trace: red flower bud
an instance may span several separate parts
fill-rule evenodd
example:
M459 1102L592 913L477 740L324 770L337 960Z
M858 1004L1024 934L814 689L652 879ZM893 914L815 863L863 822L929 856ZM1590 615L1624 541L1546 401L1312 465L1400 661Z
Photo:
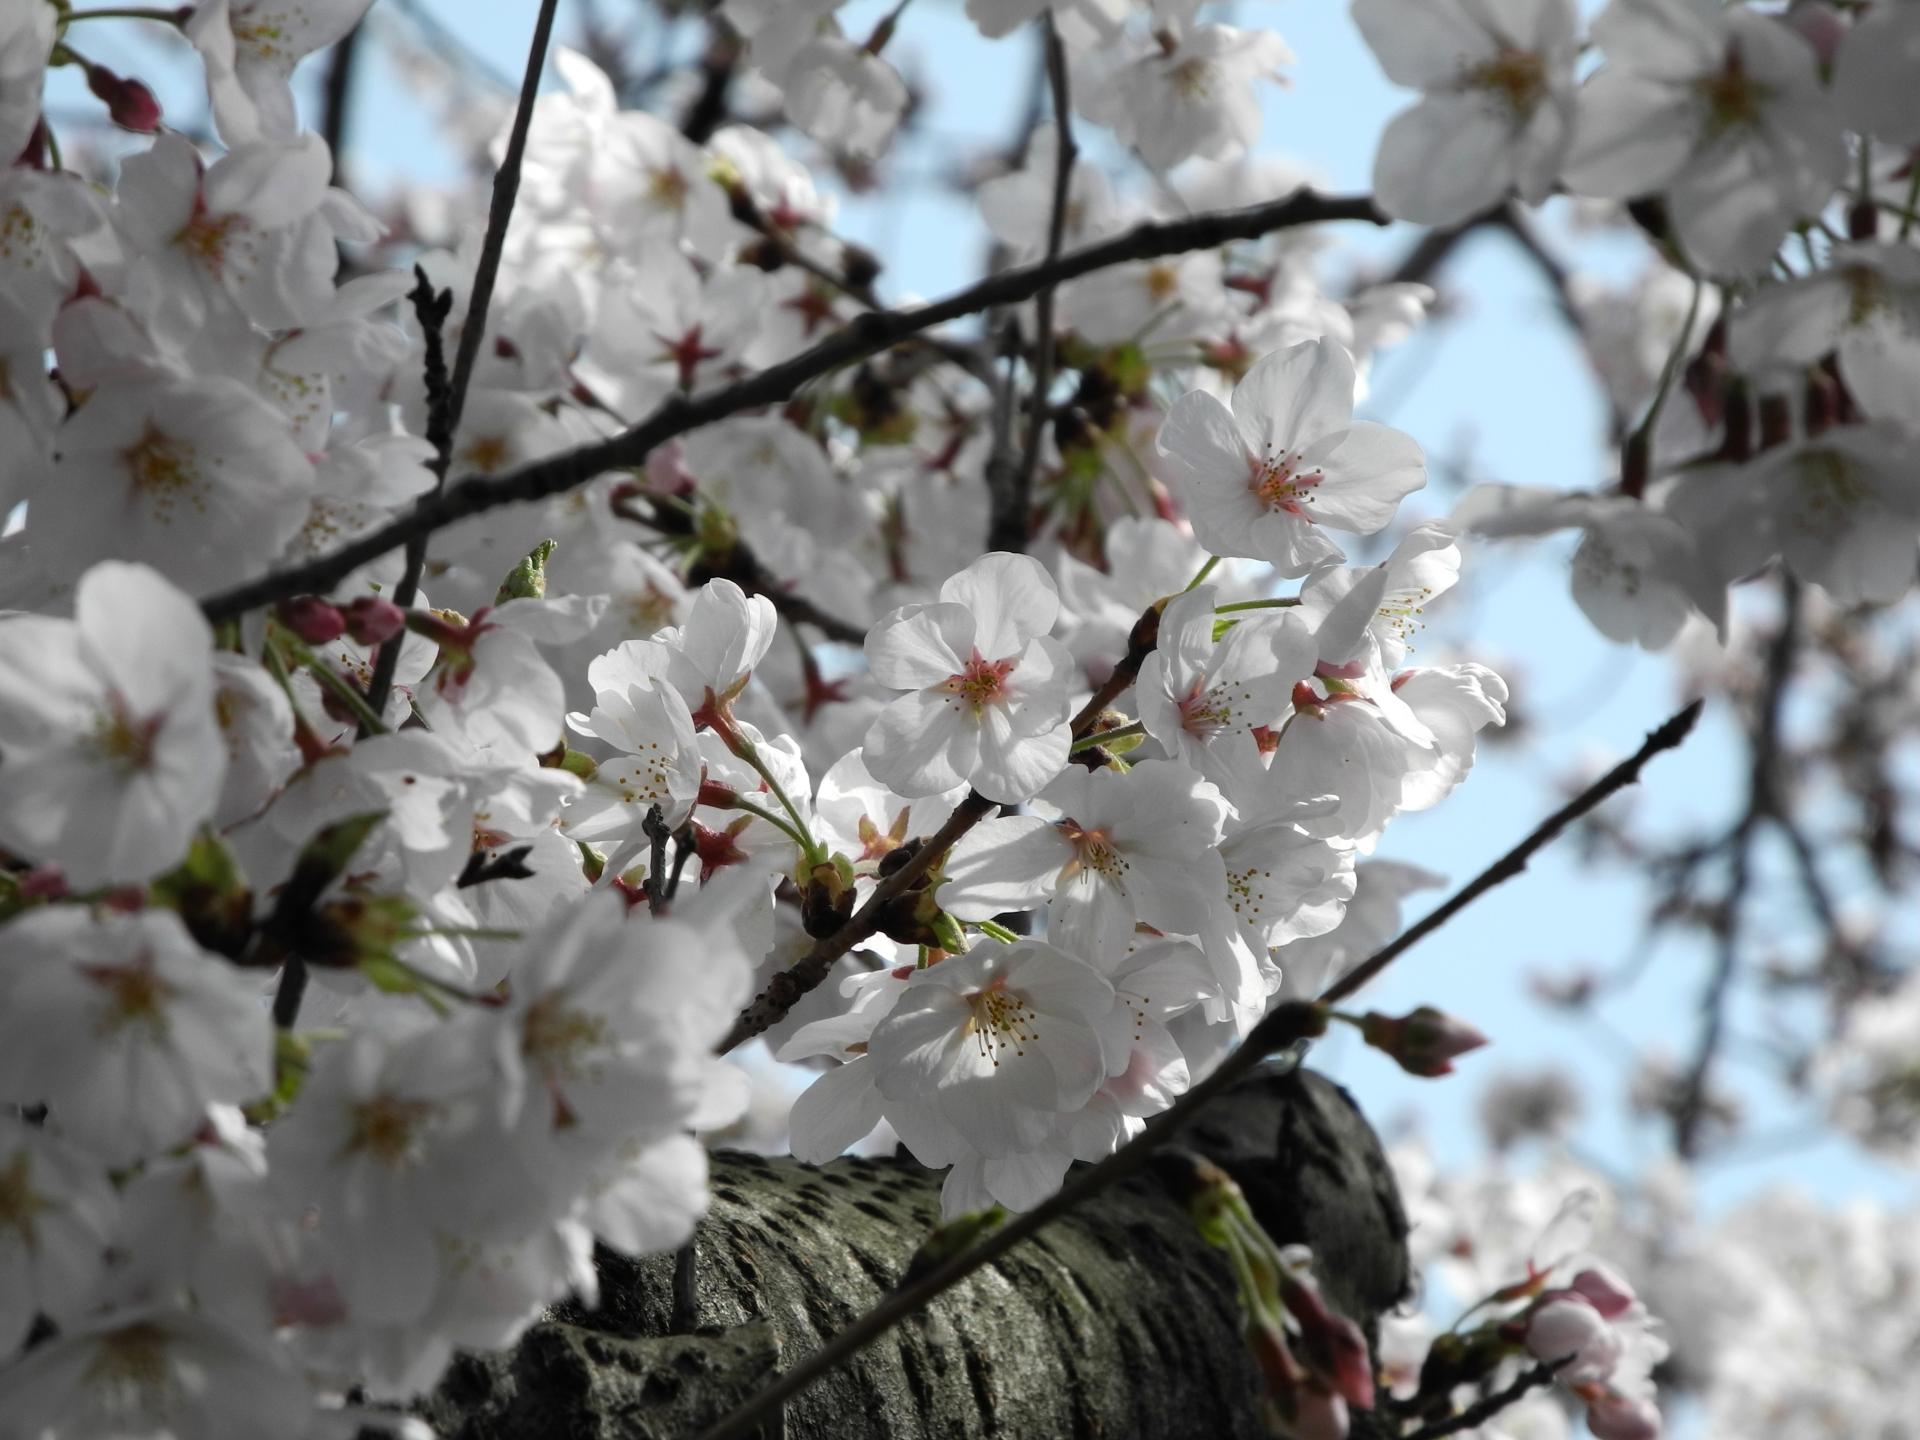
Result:
M1451 1059L1488 1043L1487 1038L1471 1026L1432 1007L1423 1006L1398 1019L1370 1011L1363 1019L1361 1029L1367 1043L1388 1053L1409 1073L1432 1079L1452 1072Z
M336 639L348 629L347 619L336 606L315 596L298 596L281 603L276 613L280 623L308 645L325 645Z
M158 130L162 118L161 109L151 90L138 79L123 79L102 65L90 64L86 67L88 84L93 94L107 104L110 117L117 125L137 133L151 134Z
M400 632L406 625L406 613L387 599L374 596L363 596L352 602L345 611L347 631L357 645L376 646L384 644Z

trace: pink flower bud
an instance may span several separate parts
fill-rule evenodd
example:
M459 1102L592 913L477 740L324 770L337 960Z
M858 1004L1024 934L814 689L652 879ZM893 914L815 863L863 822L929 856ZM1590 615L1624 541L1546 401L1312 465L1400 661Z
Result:
M1662 1420L1656 1407L1646 1399L1628 1397L1611 1390L1602 1390L1589 1397L1587 1416L1588 1427L1599 1440L1658 1440L1662 1433Z
M281 603L275 614L281 623L307 645L326 645L347 631L347 620L335 605L311 595L296 597Z
M1488 1044L1487 1038L1475 1028L1432 1007L1423 1006L1398 1019L1370 1011L1363 1019L1361 1029L1367 1043L1390 1054L1407 1072L1430 1079L1452 1073L1451 1058Z
M149 88L138 79L123 79L107 68L96 63L87 66L88 85L93 94L107 104L110 117L117 125L137 133L152 134L159 128L162 116L159 103Z
M1554 1362L1573 1357L1558 1373L1558 1378L1570 1385L1601 1381L1610 1375L1621 1357L1623 1347L1620 1338L1598 1311L1584 1298L1562 1290L1540 1304L1527 1317L1525 1339L1527 1350L1539 1361Z
M1609 1320L1617 1318L1631 1308L1637 1298L1630 1284L1619 1274L1604 1266L1597 1266L1580 1271L1570 1283L1570 1289L1588 1300L1603 1317Z
M1342 1398L1355 1408L1372 1409L1375 1400L1372 1362L1363 1333L1350 1319L1329 1309L1313 1285L1283 1282L1282 1302L1301 1330L1300 1347L1310 1367L1327 1381Z
M406 613L387 599L375 596L363 596L352 602L345 611L347 632L357 645L376 646L384 644L400 632L406 625Z

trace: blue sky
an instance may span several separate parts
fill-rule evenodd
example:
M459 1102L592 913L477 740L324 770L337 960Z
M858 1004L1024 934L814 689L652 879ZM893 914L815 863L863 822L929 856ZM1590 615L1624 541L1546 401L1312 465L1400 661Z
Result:
M1631 877L1594 870L1563 844L1403 960L1364 999L1389 1012L1434 1002L1471 1020L1495 1041L1446 1083L1410 1081L1381 1058L1334 1040L1315 1061L1353 1088L1378 1124L1417 1112L1439 1155L1458 1162L1479 1151L1474 1109L1483 1082L1499 1070L1560 1063L1577 1072L1590 1096L1580 1147L1607 1168L1630 1172L1665 1149L1665 1131L1631 1124L1623 1113L1620 1043L1554 1015L1526 997L1528 970L1620 966L1634 951L1641 894ZM1567 598L1567 542L1473 550L1466 585L1434 610L1423 654L1481 659L1501 670L1533 724L1524 743L1487 742L1470 782L1435 811L1396 822L1380 851L1466 880L1560 802L1552 782L1582 763L1620 758L1681 701L1669 662L1602 642ZM1598 393L1540 278L1496 235L1471 240L1445 275L1454 313L1381 361L1373 380L1384 414L1439 457L1468 456L1475 478L1577 489L1607 482ZM893 162L908 182L898 193L844 201L840 227L886 259L885 293L940 294L977 276L986 240L972 205L937 182L985 149L1004 149L1031 84L1034 49L1026 37L982 43L953 0L914 0L889 55L930 84L925 120ZM1337 190L1365 190L1380 127L1409 97L1385 83L1344 10L1328 0L1238 4L1240 21L1276 27L1298 57L1288 86L1268 91L1261 153L1284 154ZM374 190L415 178L444 183L457 158L378 50L360 76L351 130L356 177ZM1775 1181L1798 1184L1834 1203L1863 1194L1911 1204L1914 1180L1836 1138L1702 1167L1699 1194L1715 1210ZM1712 710L1682 755L1656 761L1635 803L1653 823L1677 831L1723 824L1733 813L1745 781L1727 715ZM1707 958L1699 945L1668 943L1601 1012L1615 1038L1689 1055ZM164 62L165 38L136 23L98 22L73 35L92 58L148 77L173 116L200 113L191 69ZM445 21L498 71L518 76L535 9L532 0L413 0ZM1785 1099L1750 1065L1733 1062L1719 1073L1748 1104L1756 1136L1800 1132L1819 1118ZM1353 260L1334 263L1388 265L1411 237L1398 230L1353 233ZM70 71L51 92L55 116L92 105ZM1582 257L1613 275L1623 273L1621 245L1583 241ZM883 0L857 0L842 13L856 34L891 6ZM562 39L577 35L571 3L562 6ZM1571 243L1550 207L1546 228L1561 244ZM1431 899L1410 901L1410 920Z

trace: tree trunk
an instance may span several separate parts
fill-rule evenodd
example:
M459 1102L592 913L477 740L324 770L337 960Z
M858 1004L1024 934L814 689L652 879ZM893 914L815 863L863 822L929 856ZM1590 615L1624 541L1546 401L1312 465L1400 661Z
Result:
M782 1433L788 1440L1008 1436L1220 1440L1261 1435L1258 1378L1242 1335L1239 1300L1224 1256L1201 1241L1183 1203L1150 1175L1112 1189L968 1279L787 1404ZM906 1160L843 1159L824 1167L726 1152L713 1156L713 1209L697 1230L694 1271L676 1316L674 1256L599 1256L602 1299L597 1311L562 1305L501 1356L461 1356L422 1412L440 1434L460 1440L688 1440L883 1297L938 1219L939 1177ZM1231 1172L1275 1241L1311 1245L1327 1301L1367 1329L1408 1290L1404 1213L1377 1138L1343 1091L1320 1076L1298 1072L1255 1077L1200 1114L1182 1142Z

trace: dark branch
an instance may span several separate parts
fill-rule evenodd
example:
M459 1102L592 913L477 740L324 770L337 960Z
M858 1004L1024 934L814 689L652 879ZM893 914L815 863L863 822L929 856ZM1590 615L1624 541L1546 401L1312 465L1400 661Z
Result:
M1035 299L1035 330L1032 393L1022 455L1004 490L994 495L995 511L990 524L989 549L1024 550L1031 526L1032 492L1045 435L1057 350L1054 329L1055 285L1043 288ZM1046 263L1056 263L1063 251L1072 178L1078 153L1073 133L1066 55L1050 10L1043 14L1045 65L1053 101L1056 142L1056 159L1046 255Z
M1638 779L1641 770L1655 755L1678 746L1693 729L1705 702L1696 699L1652 732L1635 754L1619 764L1542 822L1533 832L1457 893L1395 940L1329 987L1319 997L1321 1004L1335 1004L1359 990L1402 954L1491 889L1523 872L1532 856L1558 836L1565 827Z
M443 495L451 463L453 442L459 428L467 392L485 328L492 295L516 198L531 117L546 57L558 0L542 0L506 151L494 178L489 217L450 378L440 402L433 405L428 438L435 447L433 496ZM425 565L429 530L407 537L404 569L391 599L403 609L413 604ZM397 634L381 649L369 695L376 714L381 712L390 689L404 637ZM432 336L429 345L437 348L438 336Z
M857 647L863 645L867 630L824 610L793 591L778 577L768 572L744 540L734 540L723 564L698 564L688 579L696 584L703 579L728 578L748 594L764 595L782 617L790 622L810 624L829 640ZM629 500L615 503L614 512L661 535L678 539L693 534L692 519L682 511L655 505L642 512Z
M1708 1083L1722 1041L1726 1007L1738 960L1742 913L1752 881L1752 850L1761 822L1784 812L1778 791L1780 728L1786 687L1799 649L1802 592L1793 576L1782 574L1782 620L1768 648L1765 676L1759 701L1749 775L1747 806L1730 839L1732 850L1727 891L1714 920L1718 942L1712 971L1702 994L1700 1032L1692 1060L1672 1102L1675 1151L1684 1158L1693 1158L1699 1150L1702 1124L1709 1112Z
M328 555L219 593L203 601L203 611L216 622L295 595L326 590L366 562L461 519L511 503L540 499L569 490L607 471L640 465L655 446L696 428L747 410L784 402L811 381L945 323L999 305L1017 304L1047 287L1121 263L1213 247L1291 227L1337 221L1385 222L1368 196L1324 196L1305 188L1285 199L1258 206L1149 223L1058 258L1004 271L938 302L915 309L867 313L801 355L698 397L671 396L645 421L609 439L577 448L495 478L473 478L422 499L408 514Z
M1524 1372L1512 1383L1503 1389L1487 1396L1455 1415L1426 1426L1405 1436L1401 1440L1438 1440L1480 1426L1522 1398L1532 1390L1551 1384L1558 1369L1569 1361L1569 1357L1553 1363L1543 1362Z
M1524 870L1527 860L1575 819L1633 781L1651 756L1679 745L1695 724L1703 702L1695 701L1655 730L1634 756L1600 778L1436 910L1327 991L1318 1002L1289 1001L1278 1004L1206 1078L1188 1090L1172 1107L1151 1119L1140 1134L1105 1159L1079 1173L1038 1208L1017 1216L976 1244L905 1285L835 1335L829 1343L702 1435L699 1440L738 1440L791 1397L977 1269L999 1257L1087 1199L1145 1168L1155 1151L1174 1136L1199 1109L1271 1056L1279 1054L1324 1028L1322 1006L1352 993L1399 955L1485 893Z

